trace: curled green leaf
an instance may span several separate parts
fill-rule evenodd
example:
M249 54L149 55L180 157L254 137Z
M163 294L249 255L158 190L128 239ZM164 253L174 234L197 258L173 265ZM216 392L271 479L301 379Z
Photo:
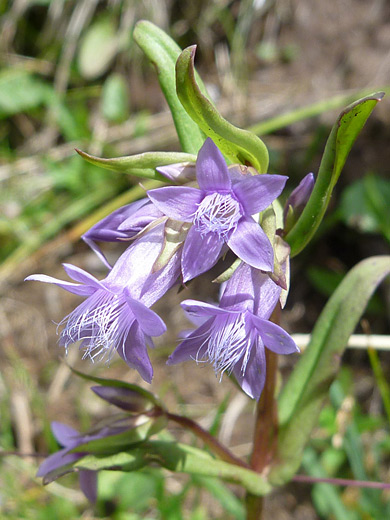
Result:
M384 92L379 92L359 100L347 107L340 115L332 129L326 145L313 191L301 215L293 227L286 235L285 240L290 244L292 257L300 253L312 238L321 222L329 203L332 192L347 158L352 146L368 118L376 105L384 96Z
M252 166L260 173L265 173L268 168L268 151L263 141L251 132L236 127L223 118L208 98L202 92L196 80L194 62L196 46L192 46L185 49L180 55L176 64L176 86L177 94L183 106L189 115L206 135L211 138L226 157L234 163L240 163L248 166Z
M118 172L126 173L145 178L167 181L166 177L157 172L156 167L163 166L179 163L187 163L191 164L196 162L196 156L191 154L174 152L147 152L135 155L115 158L102 158L91 155L76 148L76 152L85 160L95 165Z

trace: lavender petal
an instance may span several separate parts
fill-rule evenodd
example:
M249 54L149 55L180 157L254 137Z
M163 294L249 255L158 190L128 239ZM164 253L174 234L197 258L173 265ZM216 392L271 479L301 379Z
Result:
M281 327L267 320L264 320L256 316L252 316L253 323L260 335L265 346L270 350L278 354L290 354L295 352L299 352L299 348L289 334Z
M78 431L71 427L65 424L55 421L51 423L51 429L55 437L60 444L65 447L74 446L80 439L80 435Z
M184 282L188 281L197 276L205 272L215 265L220 255L224 240L215 233L202 234L193 226L189 231L184 245L182 259L182 270Z
M218 306L198 301L189 299L184 301L180 304L187 314L204 317L209 317L214 316L220 314L226 314L225 310Z
M207 138L205 142L199 151L196 164L197 180L200 188L205 191L231 190L231 180L227 165L221 153L214 143L210 138Z
M232 233L227 241L228 245L238 257L251 266L264 271L273 271L274 257L273 249L269 240L260 226L250 217L244 217L238 222L237 227Z
M165 215L173 219L185 222L192 222L194 214L203 197L202 193L199 189L185 186L168 186L148 191L147 193L150 199L157 208Z
M233 191L243 207L246 214L248 215L252 215L264 210L278 197L283 190L288 177L279 175L274 175L262 174L264 175L247 176L241 181L235 184L233 188Z
M252 274L254 285L254 298L255 306L253 310L254 314L265 320L269 318L278 302L282 289L266 274L256 269L252 269Z
M190 359L197 361L203 358L207 349L207 341L212 319L207 321L182 341L169 357L167 361L167 365L174 365Z
M97 280L94 276L82 269L76 266L70 264L64 263L63 265L64 269L68 276L77 282L81 283L87 286L90 286L96 289L104 289L104 287L99 280Z
M135 321L132 326L127 337L122 346L119 346L117 350L122 359L132 368L138 371L141 376L146 382L151 383L153 376L153 369L148 354L144 335L137 321Z
M25 281L38 281L46 283L51 283L56 285L72 293L82 296L90 296L97 290L91 286L87 286L65 281L63 281L53 277L41 274L34 274L36 275L31 275L26 278L25 277Z
M80 458L80 453L68 453L68 448L65 448L51 455L43 461L38 470L36 476L40 477L44 477L48 474L60 467L70 464L76 461Z
M140 210L143 206L149 202L148 198L144 198L124 206L116 210L89 229L82 237L85 241L89 240L96 241L113 242L121 238L126 238L129 234L119 231L119 228L122 223L132 215Z
M88 500L93 504L95 504L97 500L97 472L90 470L80 470L79 475L80 488Z
M163 216L160 210L153 204L148 197L142 207L127 218L118 226L118 230L125 234L125 235L129 237L133 236L144 228L152 222L158 219Z
M265 384L266 372L266 364L264 348L261 341L257 341L252 347L249 359L245 368L243 365L244 359L243 357L234 367L233 372L238 382L245 393L250 397L257 400L259 399Z
M128 305L133 313L141 329L146 335L151 336L159 336L165 332L166 328L165 324L161 318L153 311L147 307L142 303L130 297L127 289L124 293Z
M247 264L242 263L236 270L231 278L224 284L220 302L221 307L242 312L246 310L253 311L254 299L254 285L252 277L252 272L255 270Z

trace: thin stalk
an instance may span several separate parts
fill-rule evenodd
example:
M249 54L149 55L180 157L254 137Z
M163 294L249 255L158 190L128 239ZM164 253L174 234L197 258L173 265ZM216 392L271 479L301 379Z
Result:
M386 413L389 423L390 421L390 388L383 371L379 358L378 354L370 345L367 350L367 351L376 382L382 398L383 403Z
M201 427L198 423L188 418L167 412L165 414L167 418L179 424L183 427L189 430L196 436L202 440L210 449L214 453L222 460L231 464L237 465L248 469L249 465L245 462L235 456L228 448L223 445L206 430Z
M387 95L390 91L390 87L386 86L384 88L376 89L366 89L352 93L341 94L328 99L317 102L301 108L295 109L279 116L273 117L251 126L247 129L259 136L269 134L295 123L321 114L332 109L340 108L376 91L384 91Z
M253 450L250 462L251 468L260 473L270 462L275 449L275 436L277 432L277 427L276 404L274 397L276 385L277 363L277 355L266 348L265 354L267 371L266 381L262 395L257 406L255 429L254 433Z
M291 481L311 484L324 483L341 486L354 487L364 488L379 489L390 489L390 483L386 483L374 481L356 480L345 479L337 478L329 478L315 477L304 475L295 475Z
M275 395L278 359L276 354L265 348L266 368L266 380L262 394L257 406L252 455L250 461L250 467L255 471L259 473L263 472L267 465L269 465L275 452L277 442L277 415ZM263 504L263 497L255 496L248 493L246 497L247 520L258 520L262 518ZM281 310L279 304L275 309L270 319L275 323L279 323Z

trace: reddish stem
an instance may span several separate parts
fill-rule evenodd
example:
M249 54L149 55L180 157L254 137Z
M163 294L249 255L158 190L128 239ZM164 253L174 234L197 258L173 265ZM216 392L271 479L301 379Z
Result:
M211 450L215 454L221 459L228 463L240 466L248 469L249 465L245 462L235 456L228 448L224 446L206 430L201 427L198 423L188 418L167 412L166 413L167 418L179 424L193 433L205 443Z
M267 348L265 353L267 374L264 388L257 407L252 454L250 464L253 469L260 473L270 462L274 453L276 444L275 439L277 431L277 426L276 403L274 398L276 385L277 367L278 360L277 355Z
M262 472L271 461L276 448L277 426L277 412L275 394L277 375L278 358L276 354L266 348L265 350L266 368L266 378L264 388L260 399L257 406L256 420L254 433L253 448L251 459L251 468L258 472ZM270 319L274 323L279 324L281 309L279 305L275 309Z
M278 358L276 354L265 348L266 370L266 378L264 388L260 399L257 405L256 418L254 432L253 449L250 461L250 465L253 470L259 473L263 472L266 466L270 464L276 449L277 443L277 411L275 397ZM263 497L259 496L255 496L248 493L246 497L247 520L258 520L262 518L263 502ZM278 303L270 319L273 322L279 324L281 309Z

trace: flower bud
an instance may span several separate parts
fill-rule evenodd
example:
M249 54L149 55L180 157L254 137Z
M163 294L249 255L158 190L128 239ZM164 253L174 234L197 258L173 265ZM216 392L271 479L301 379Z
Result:
M287 233L293 226L298 219L310 197L314 186L315 181L313 173L310 173L305 176L297 187L291 193L286 203L284 210L284 232Z

